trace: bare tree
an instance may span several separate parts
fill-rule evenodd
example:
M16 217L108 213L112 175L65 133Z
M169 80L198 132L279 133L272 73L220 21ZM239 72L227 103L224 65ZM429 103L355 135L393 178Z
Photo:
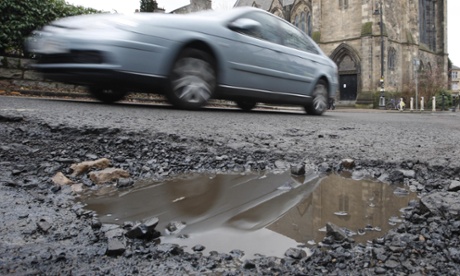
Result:
M419 87L420 95L425 97L425 99L429 100L438 93L447 89L447 85L445 81L443 70L438 67L422 70L419 74Z

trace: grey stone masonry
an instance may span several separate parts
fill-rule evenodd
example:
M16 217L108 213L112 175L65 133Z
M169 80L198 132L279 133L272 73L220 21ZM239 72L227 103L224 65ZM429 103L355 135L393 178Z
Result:
M56 82L45 79L30 66L36 62L32 59L14 57L0 56L0 90L10 92L9 90L39 90L54 91L77 92L84 92L85 90L82 86L70 85Z

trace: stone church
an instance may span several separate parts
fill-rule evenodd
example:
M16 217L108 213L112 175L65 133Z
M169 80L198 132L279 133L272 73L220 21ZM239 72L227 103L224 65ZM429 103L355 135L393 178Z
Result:
M260 8L281 17L295 25L314 39L328 56L338 64L340 79L340 90L337 101L343 104L370 103L373 95L381 89L381 78L386 92L395 92L414 89L415 84L415 70L430 70L440 72L440 76L444 79L447 87L447 69L448 65L447 44L447 0L287 0L237 0L235 6L252 6Z

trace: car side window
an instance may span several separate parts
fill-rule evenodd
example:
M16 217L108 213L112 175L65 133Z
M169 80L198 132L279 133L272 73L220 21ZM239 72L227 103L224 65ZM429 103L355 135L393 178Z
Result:
M283 45L284 45L291 48L298 49L298 50L310 52L318 54L317 48L313 45L313 42L308 39L304 33L292 26L284 22L281 22L280 26L283 34Z
M251 12L244 15L239 18L244 18L251 19L260 23L262 27L256 31L252 30L248 31L242 31L244 34L260 39L279 44L281 44L281 37L279 33L279 23L277 19L272 16L259 12Z

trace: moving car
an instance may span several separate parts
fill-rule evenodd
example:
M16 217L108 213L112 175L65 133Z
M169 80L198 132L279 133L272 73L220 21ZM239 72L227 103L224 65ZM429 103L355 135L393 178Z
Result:
M210 99L222 99L235 101L242 110L251 110L258 102L303 106L308 114L322 115L328 106L329 98L334 98L338 85L338 76L336 64L324 54L311 38L288 22L260 9L249 7L244 7L223 11L207 11L183 15L151 13L82 15L60 19L35 32L26 42L27 50L37 56L38 61L35 68L51 80L87 86L91 94L98 100L109 103L123 99L131 91L164 94L171 103L179 108L192 109L202 108Z

